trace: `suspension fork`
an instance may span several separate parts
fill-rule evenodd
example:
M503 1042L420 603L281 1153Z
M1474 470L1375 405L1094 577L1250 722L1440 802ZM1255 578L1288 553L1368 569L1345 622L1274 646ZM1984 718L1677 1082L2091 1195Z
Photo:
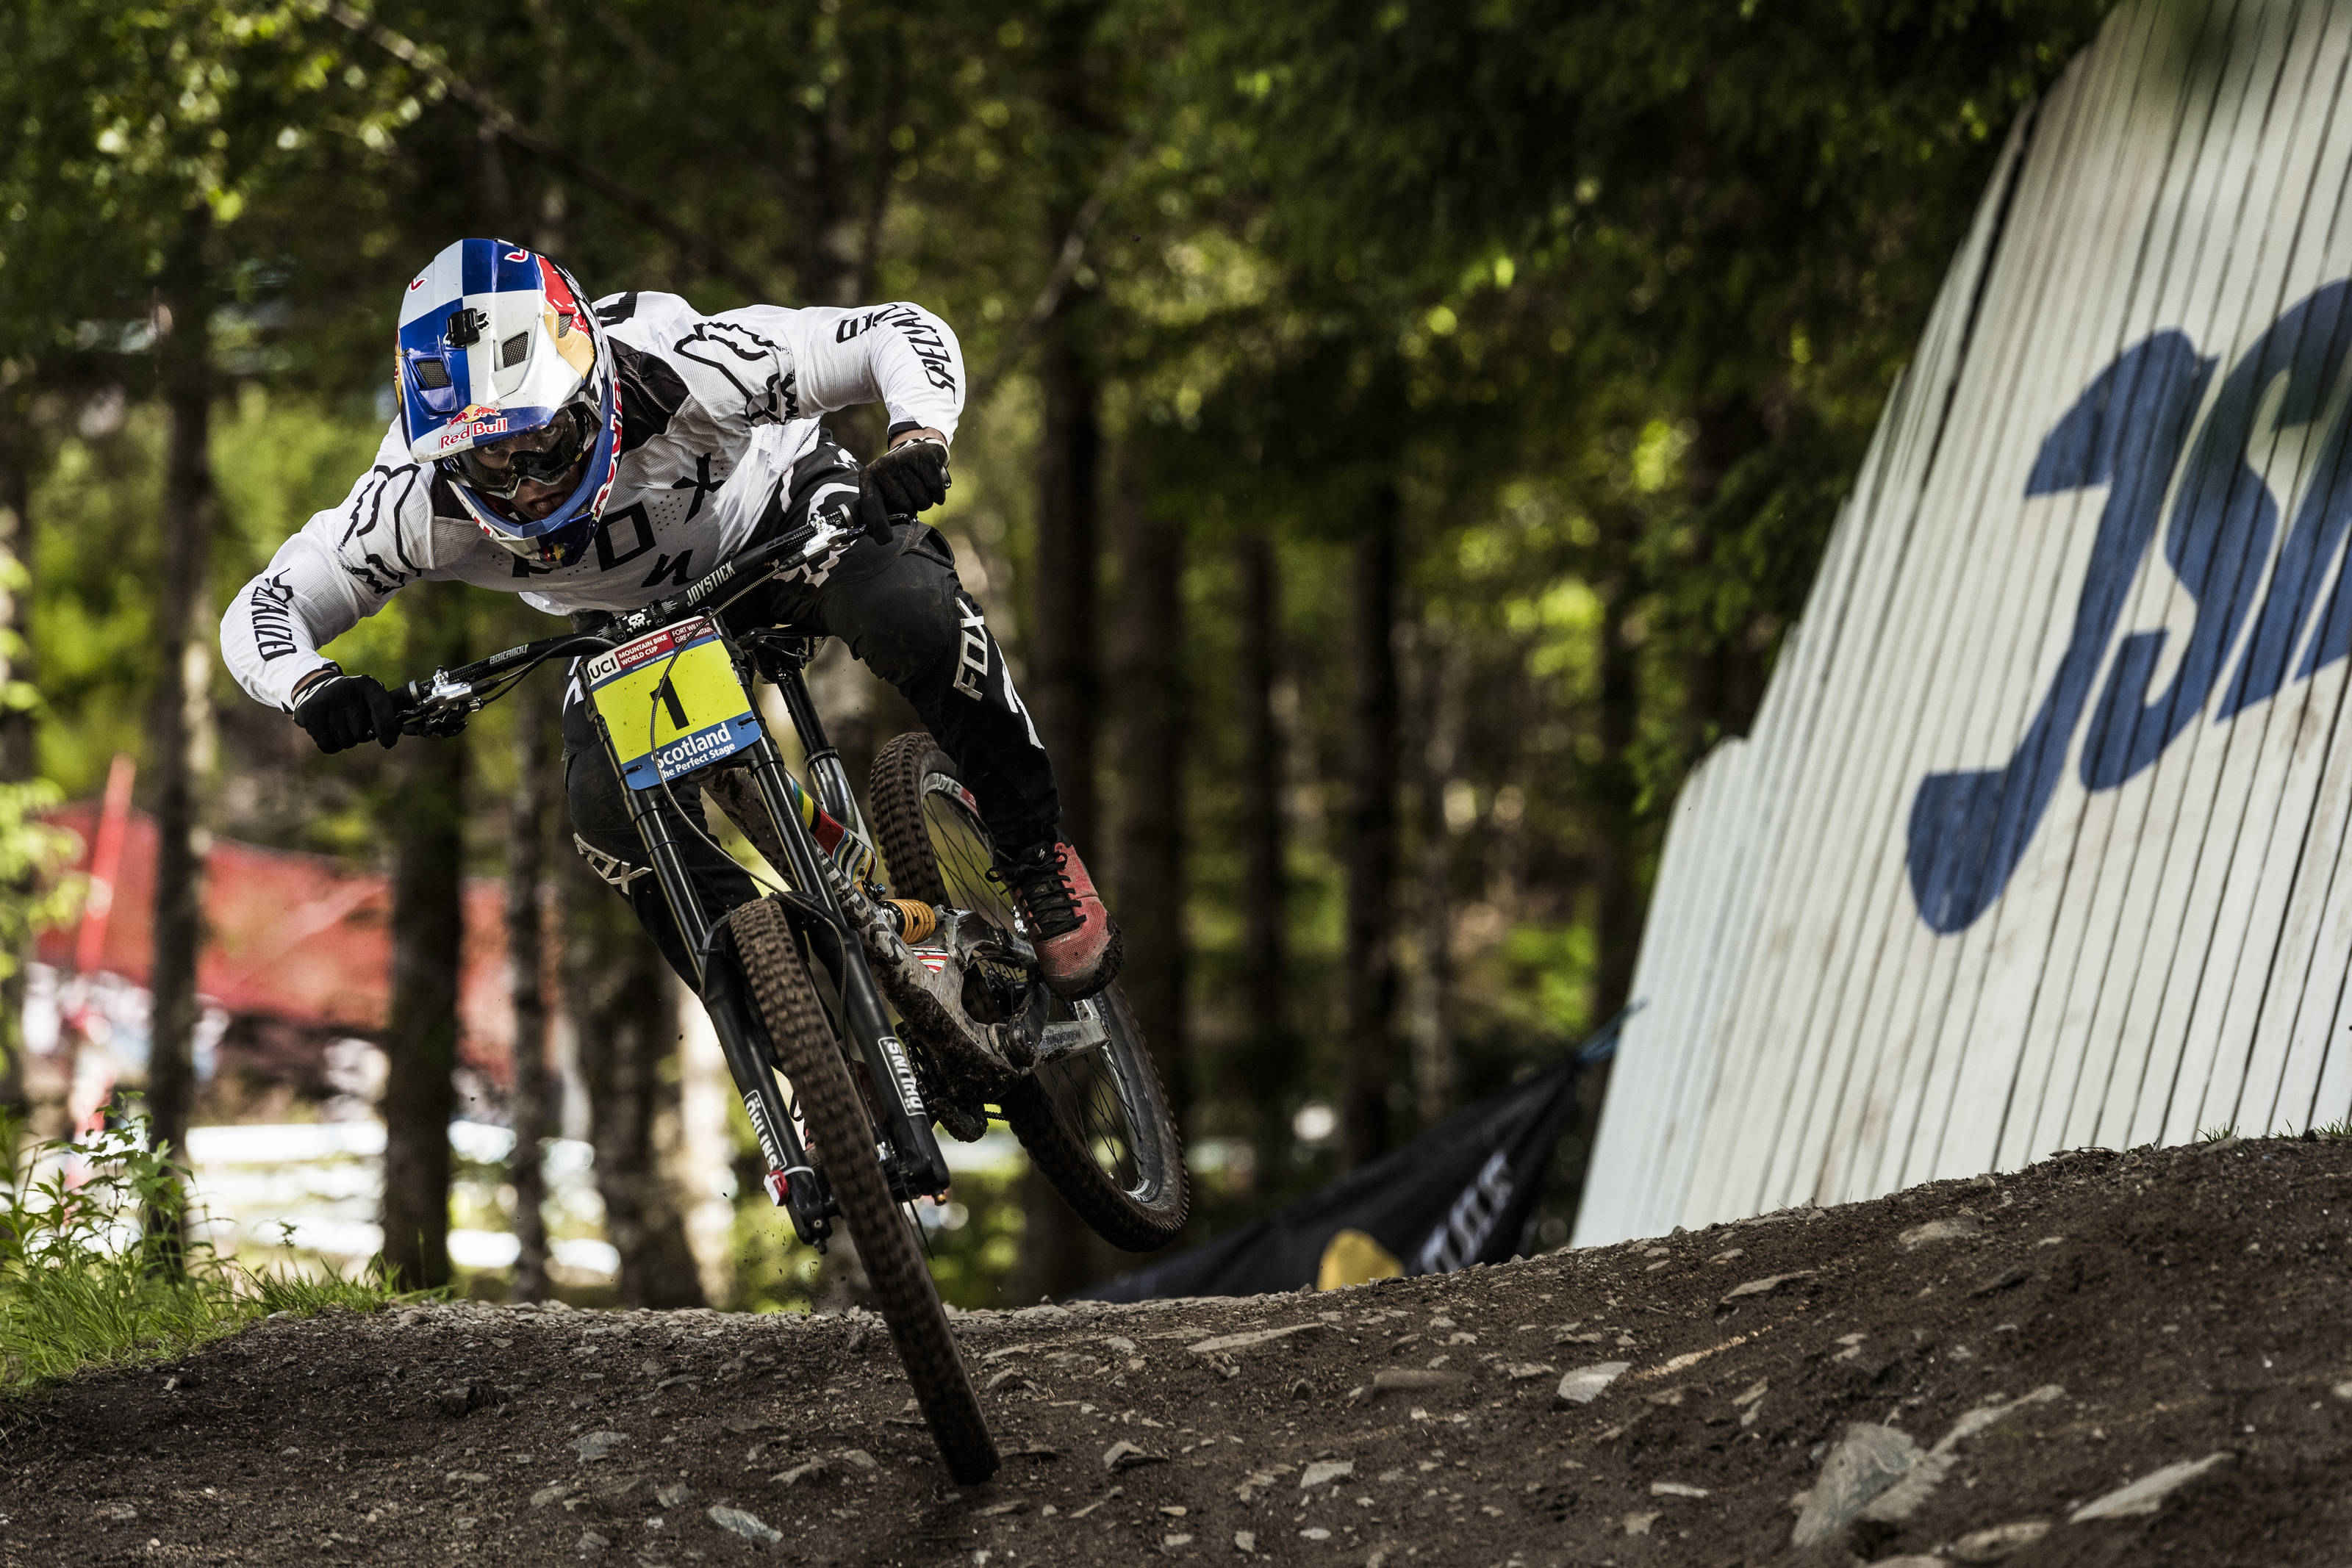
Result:
M887 1010L857 940L836 911L828 921L838 961L833 966L841 1000L843 1031L866 1064L877 1092L891 1174L906 1193L938 1193L949 1185L949 1173L904 1044L896 1037ZM751 775L780 834L790 864L783 868L796 888L812 899L831 905L826 867L791 800L780 755L765 734L746 752ZM865 832L845 768L827 739L799 669L782 671L776 684L807 754L821 803L855 831Z
M801 668L793 666L774 682L803 745L807 770L821 806L852 832L872 842L846 769L836 748L831 744L815 708Z
M743 1032L741 1019L727 1009L705 1007L768 1166L771 1197L784 1205L801 1241L821 1245L831 1228L825 1216L824 1189L811 1180L814 1174L798 1130L777 1087L775 1071L757 1042ZM707 994L715 929L686 869L670 827L653 803L651 793L624 787L624 794L671 915L684 940L698 994ZM742 994L751 998L747 976Z

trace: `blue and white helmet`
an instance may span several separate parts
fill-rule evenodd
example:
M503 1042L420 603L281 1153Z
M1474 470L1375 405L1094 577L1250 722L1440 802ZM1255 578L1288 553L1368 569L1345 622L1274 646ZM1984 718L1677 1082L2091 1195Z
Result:
M399 320L396 356L404 431L413 460L445 473L469 514L491 540L527 561L549 567L578 560L594 538L616 473L620 444L620 416L611 347L574 279L551 259L505 241L470 237L445 247L408 286ZM577 475L567 493L541 517L529 514L548 504L548 489Z

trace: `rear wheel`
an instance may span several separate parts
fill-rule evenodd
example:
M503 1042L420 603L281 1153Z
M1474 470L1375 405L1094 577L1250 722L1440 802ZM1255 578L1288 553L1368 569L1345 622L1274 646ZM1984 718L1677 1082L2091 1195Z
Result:
M823 1169L919 1401L952 1478L961 1485L978 1484L995 1473L1000 1459L910 1220L890 1196L876 1151L877 1131L816 997L791 926L775 900L761 899L737 908L729 920L750 988L793 1091L813 1158Z
M1076 1004L1051 999L1052 1022L1087 1021L1099 1027L1101 1041L1042 1063L1004 1090L1001 1109L1038 1168L1095 1231L1117 1246L1139 1252L1163 1246L1181 1231L1189 1208L1189 1182L1166 1098L1140 1030L1115 985ZM869 802L893 891L899 895L971 911L1009 931L1018 923L1004 889L988 876L994 863L991 838L952 761L926 733L911 732L892 739L877 757L869 781Z

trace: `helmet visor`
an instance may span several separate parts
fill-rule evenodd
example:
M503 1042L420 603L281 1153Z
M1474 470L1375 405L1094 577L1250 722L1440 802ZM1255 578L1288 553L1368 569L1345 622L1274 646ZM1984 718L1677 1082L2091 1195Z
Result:
M596 427L593 413L576 402L563 406L545 426L468 448L457 455L456 461L466 484L482 495L510 500L524 483L550 486L566 477L592 445Z

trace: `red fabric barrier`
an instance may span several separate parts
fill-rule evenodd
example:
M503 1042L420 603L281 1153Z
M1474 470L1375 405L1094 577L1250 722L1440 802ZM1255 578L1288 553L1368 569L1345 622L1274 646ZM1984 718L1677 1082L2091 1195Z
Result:
M262 1014L303 1025L375 1033L387 1020L391 952L389 878L353 871L337 859L214 839L206 853L204 905L206 933L198 969L198 990L233 1014ZM503 927L503 887L495 878L468 878L464 896L465 938L460 1001L460 1058L503 1085L509 1080L512 1030ZM157 831L152 817L134 811L130 820L99 967L143 986L150 973ZM83 842L76 867L87 870L100 808L94 800L66 805L47 820L78 834ZM70 922L38 937L39 961L64 968L72 963L76 927Z

